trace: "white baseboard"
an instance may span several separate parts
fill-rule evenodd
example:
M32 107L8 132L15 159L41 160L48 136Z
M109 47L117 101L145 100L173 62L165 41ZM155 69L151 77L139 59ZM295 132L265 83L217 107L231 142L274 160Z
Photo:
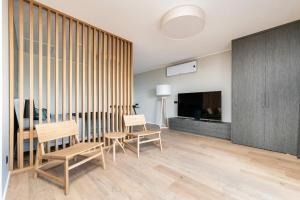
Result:
M5 200L6 196L9 183L10 177L10 170L8 173L7 181L6 179L5 187L3 191L3 194L2 199Z

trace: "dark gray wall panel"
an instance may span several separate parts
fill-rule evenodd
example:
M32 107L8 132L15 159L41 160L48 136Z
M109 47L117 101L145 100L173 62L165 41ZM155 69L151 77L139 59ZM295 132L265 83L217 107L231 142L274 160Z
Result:
M270 150L292 154L296 155L297 151L298 119L299 93L300 61L299 63L300 51L300 38L299 25L295 23L271 30L267 33L266 52L267 63L266 74L266 94L267 100L265 125L265 147Z
M299 106L299 110L298 121L299 119L298 124L298 148L297 157L300 158L300 103Z
M232 143L242 144L254 147L264 148L264 117L265 95L265 66L266 62L265 57L265 34L258 34L260 35L255 35L233 41L232 46L232 127Z

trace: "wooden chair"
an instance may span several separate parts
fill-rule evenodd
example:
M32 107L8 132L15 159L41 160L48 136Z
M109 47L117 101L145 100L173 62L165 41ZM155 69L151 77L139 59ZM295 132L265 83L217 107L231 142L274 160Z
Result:
M95 142L79 143L78 136L78 126L74 120L70 121L66 121L54 123L48 123L36 125L36 130L38 138L38 146L37 150L36 163L35 167L36 171L35 177L39 175L43 176L64 187L65 194L68 194L69 190L69 171L97 157L102 159L102 165L105 170L105 163L103 151L103 143ZM44 147L44 143L64 137L70 137L70 147L65 148L54 152L45 153ZM60 164L64 164L64 179L53 175L45 171ZM78 156L83 156L83 159L69 166L69 162L72 158L76 162ZM41 160L47 160L50 162L43 164Z
M130 138L131 136L131 138L124 141L124 142L129 148L130 149L136 152L139 159L140 147L140 145L146 143L159 141L160 150L162 151L161 132L160 130L155 131L147 130L146 125L146 123L144 115L124 115L124 119L125 131ZM142 131L139 131L133 132L129 130L132 128L136 126L142 126ZM132 141L136 141L137 147L133 147L130 143ZM152 137L150 138L146 138L150 136Z

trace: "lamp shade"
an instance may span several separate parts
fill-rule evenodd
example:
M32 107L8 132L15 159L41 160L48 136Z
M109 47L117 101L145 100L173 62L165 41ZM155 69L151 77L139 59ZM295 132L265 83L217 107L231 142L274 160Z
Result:
M159 96L166 96L171 95L171 86L167 84L159 84L161 85L157 85L156 88L156 95Z

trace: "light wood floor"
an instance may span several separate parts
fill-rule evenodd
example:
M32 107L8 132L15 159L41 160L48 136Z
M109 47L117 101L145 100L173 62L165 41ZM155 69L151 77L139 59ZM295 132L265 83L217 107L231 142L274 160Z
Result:
M162 153L151 144L143 148L140 159L128 149L125 155L119 151L115 163L112 163L112 154L106 154L107 169L103 170L98 162L93 161L71 171L70 184L70 194L66 196L61 188L41 178L34 179L32 172L19 173L12 176L10 182L6 199L133 199L147 199L151 200L158 199L215 199L219 200L228 199L262 199L271 200L282 199L287 200L300 199L300 161L293 156L256 149L232 144L228 141L224 140L172 131L164 131L163 136L164 151ZM63 169L56 168L57 173Z

